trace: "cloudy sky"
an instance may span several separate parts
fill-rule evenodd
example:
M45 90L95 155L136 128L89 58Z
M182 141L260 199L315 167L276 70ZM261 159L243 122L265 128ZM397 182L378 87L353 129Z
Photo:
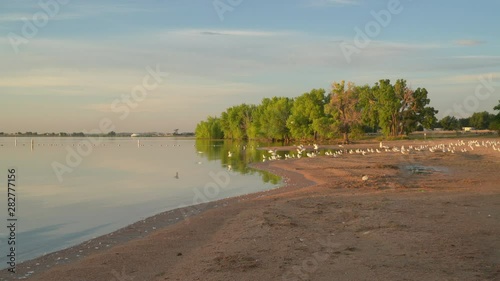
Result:
M500 16L500 2L495 0L470 1L464 0L401 0L398 5L397 0L125 0L118 1L74 0L0 1L0 95L1 99L0 132L30 131L47 132L95 130L103 118L110 118L117 131L152 131L169 132L177 128L183 131L192 131L198 121L209 115L217 115L227 107L242 103L259 103L263 97L280 96L295 97L313 88L329 88L333 81L347 80L362 84L372 84L380 79L407 79L413 88L424 87L428 89L433 106L444 113L461 117L476 111L491 110L500 98Z

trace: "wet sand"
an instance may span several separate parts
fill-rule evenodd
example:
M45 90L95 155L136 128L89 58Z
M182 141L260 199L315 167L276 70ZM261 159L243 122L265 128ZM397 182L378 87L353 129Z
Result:
M500 151L478 146L474 151L449 153L422 151L405 155L395 152L366 154L349 154L336 158L324 156L297 160L284 160L255 164L257 168L270 171L283 177L286 186L275 190L227 199L181 210L176 210L157 215L118 231L95 239L74 247L21 264L15 277L25 276L30 280L278 280L500 280ZM430 145L458 141L457 140L383 142L389 146ZM2 270L0 280L12 280L12 276ZM377 148L379 142L351 147Z

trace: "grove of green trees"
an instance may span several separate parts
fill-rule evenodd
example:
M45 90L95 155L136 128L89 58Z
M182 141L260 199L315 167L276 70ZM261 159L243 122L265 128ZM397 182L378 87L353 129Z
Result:
M439 127L445 130L460 130L464 127L472 127L478 130L483 130L487 129L492 130L496 130L500 131L500 113L495 115L486 111L481 112L477 112L473 113L470 117L466 118L457 118L453 116L446 116L439 120L435 127ZM500 111L500 100L499 105L495 106L494 109Z
M217 117L209 117L198 124L195 132L198 139L262 139L288 141L293 140L312 140L336 138L341 138L347 143L352 135L361 135L367 132L376 132L380 130L386 137L393 137L405 135L416 130L426 128L430 129L440 125L450 127L454 129L458 127L456 118L452 117L438 121L435 116L439 112L429 105L428 91L424 88L411 89L403 78L393 83L389 80L381 80L372 85L366 85L358 86L351 82L342 81L333 83L329 93L322 89L314 89L295 98L281 97L264 98L259 105L253 105L243 104L231 107ZM470 117L471 124L482 123L477 128L488 126L495 120L500 124L500 116L478 114ZM500 105L494 108L500 111Z

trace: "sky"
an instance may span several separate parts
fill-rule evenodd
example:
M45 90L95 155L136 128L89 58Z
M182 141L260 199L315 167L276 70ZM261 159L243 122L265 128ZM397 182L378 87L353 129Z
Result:
M196 124L208 116L218 115L228 107L242 103L257 104L265 97L279 96L296 97L315 88L329 89L334 81L347 80L360 85L373 84L381 79L406 79L412 88L427 88L432 105L440 111L438 118L448 115L466 117L477 111L491 111L500 99L500 16L500 1L494 0L182 0L122 0L98 1L64 0L14 1L0 0L0 131L11 133L19 131L54 132L104 131L101 120L107 120L106 128L121 132L172 132L175 128L183 132L194 131Z

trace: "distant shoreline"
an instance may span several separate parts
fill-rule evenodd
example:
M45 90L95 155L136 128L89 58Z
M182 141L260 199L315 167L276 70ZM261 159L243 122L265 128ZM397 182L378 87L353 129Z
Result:
M128 136L122 135L113 136L101 135L96 135L88 134L90 135L77 136L73 136L67 135L69 136L47 135L0 135L0 137L20 137L39 138L37 137L44 138L76 138L93 137L114 138L175 138L192 139L196 139L196 137L194 136L184 136L180 135L174 136L151 136L145 135L135 136L133 137L129 135Z

